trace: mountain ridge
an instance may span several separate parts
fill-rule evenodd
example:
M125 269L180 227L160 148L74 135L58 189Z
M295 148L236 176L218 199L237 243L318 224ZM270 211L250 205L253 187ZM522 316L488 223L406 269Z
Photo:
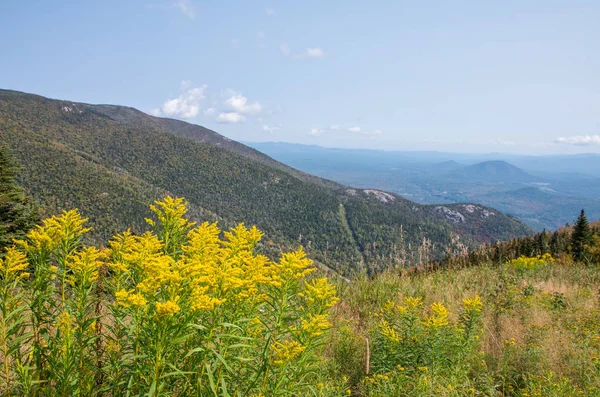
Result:
M47 215L78 206L96 229L92 237L102 242L116 231L129 227L140 233L146 228L135 219L143 219L149 203L168 194L187 197L192 217L200 221L218 221L228 227L240 222L256 225L267 233L262 249L268 254L302 244L315 260L343 274L362 269L376 271L385 268L398 246L402 226L406 248L415 247L425 238L432 240L431 255L441 255L452 233L461 236L469 246L531 233L519 220L494 210L494 216L485 218L463 213L464 221L454 222L443 210L411 202L399 196L373 189L355 189L301 172L206 128L176 120L157 118L132 108L113 105L92 105L46 98L13 91L0 90L0 129L4 140L24 166L20 178L27 191L38 200ZM451 211L466 212L458 207L447 206Z
M533 182L541 179L527 173L527 172L522 169L504 160L489 160L460 168L455 170L448 174L449 177L459 178L482 181L499 180L514 182Z

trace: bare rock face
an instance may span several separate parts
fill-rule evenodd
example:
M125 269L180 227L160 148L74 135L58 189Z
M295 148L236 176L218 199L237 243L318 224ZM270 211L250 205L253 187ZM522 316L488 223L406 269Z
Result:
M382 191L374 190L365 190L363 191L369 195L373 195L380 201L384 203L393 202L397 199L392 195L388 193Z
M439 213L444 215L450 222L455 223L465 223L466 220L464 215L461 213L444 206L437 206L436 208L435 206L435 211Z

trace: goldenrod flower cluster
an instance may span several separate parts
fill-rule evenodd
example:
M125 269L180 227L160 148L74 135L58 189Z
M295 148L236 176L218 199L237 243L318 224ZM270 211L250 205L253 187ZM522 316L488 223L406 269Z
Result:
M15 277L25 278L29 276L29 273L23 271L28 267L28 263L26 255L14 248L8 248L5 257L3 258L0 257L0 277L6 282L10 281Z
M550 254L546 253L547 254L540 255L533 257L529 257L521 256L508 262L508 265L519 271L528 271L535 270L541 267L545 266L554 262L554 258Z
M272 345L272 347L275 353L274 363L277 365L282 365L288 362L296 357L304 351L307 348L299 343L298 341L287 340L282 342L278 342Z
M128 230L109 239L106 249L82 246L82 236L90 230L76 209L48 219L32 230L0 259L0 289L5 297L10 297L14 289L28 288L28 308L25 312L22 296L15 298L12 305L33 318L17 332L22 336L31 331L31 349L24 354L33 373L42 377L50 395L95 395L100 377L105 382L104 391L117 395L150 395L158 390L176 391L180 395L227 395L245 393L257 395L281 395L282 390L307 391L307 382L296 374L313 373L318 363L316 352L331 327L329 311L337 301L335 288L324 278L306 279L315 269L302 248L282 254L278 262L256 252L263 234L255 227L241 224L223 233L215 222L197 224L186 219L187 205L183 199L168 197L151 205L154 218L145 220L153 230L137 235ZM19 348L10 347L15 356L5 360L5 367L21 362ZM31 284L24 284L28 268L34 268ZM6 305L2 300L0 314Z

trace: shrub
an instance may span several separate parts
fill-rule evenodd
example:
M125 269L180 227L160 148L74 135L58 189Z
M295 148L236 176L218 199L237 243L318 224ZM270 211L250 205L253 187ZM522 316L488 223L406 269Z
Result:
M546 253L535 257L529 257L521 256L508 262L507 265L513 268L519 273L523 273L532 272L543 268L547 265L552 263L554 259L550 254Z
M375 330L373 362L374 374L366 378L365 384L366 392L375 395L406 395L402 393L431 393L441 386L451 394L457 393L456 387L469 389L478 377L468 373L473 362L482 362L482 357L478 350L483 305L479 297L463 299L463 308L459 314L457 323L450 321L450 313L442 303L436 302L424 309L422 299L413 297L405 297L401 306L389 301L378 315L380 319Z
M0 264L0 326L2 357L1 389L12 395L111 395L186 396L190 395L273 396L307 393L319 375L320 349L330 327L329 310L336 301L334 287L323 278L308 278L314 269L302 250L283 254L277 263L254 251L263 234L258 230L240 225L224 233L214 224L204 223L198 226L186 219L186 205L183 199L167 198L151 206L156 218L146 220L155 230L139 236L127 231L112 237L106 249L82 246L81 237L90 230L85 227L86 220L75 210L47 219L9 250Z

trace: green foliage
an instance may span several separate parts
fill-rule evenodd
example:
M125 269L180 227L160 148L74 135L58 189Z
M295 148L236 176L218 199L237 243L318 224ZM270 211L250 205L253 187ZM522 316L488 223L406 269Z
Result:
M600 229L597 222L590 227L583 211L573 227L566 226L555 231L550 234L545 230L530 237L524 237L490 245L483 245L467 253L452 253L440 261L435 261L428 266L433 267L455 267L476 266L482 263L492 262L500 265L510 261L524 272L527 267L543 266L549 259L570 256L577 260L591 264L600 262Z
M352 395L369 397L400 396L596 396L600 395L600 322L597 291L600 286L598 267L574 263L569 259L547 260L543 266L525 266L525 271L511 262L500 266L485 262L476 267L460 269L441 269L430 273L388 271L371 279L359 278L348 284L340 283L340 303L336 307L336 317L343 319L339 333L348 334L348 319L352 319L354 339L368 338L371 342L370 373L359 382L342 379ZM334 355L334 362L347 357ZM534 257L528 262L538 262L539 258Z
M578 261L581 261L585 258L586 246L589 245L592 239L592 231L591 231L586 217L583 208L573 228L571 239L571 246L573 258Z
M302 249L282 255L276 262L255 251L263 235L254 227L237 226L225 232L207 222L198 225L186 217L187 207L183 199L167 198L152 205L153 216L145 220L152 230L139 236L127 231L113 236L105 249L84 245L87 220L75 210L47 219L31 231L0 259L0 395L161 396L317 396L321 397L446 396L600 396L600 275L597 264L582 264L563 257L552 259L549 254L463 268L428 271L392 269L370 278L363 274L349 281L337 277L337 288L326 279L309 275L315 271Z
M18 187L15 180L18 170L14 159L6 146L0 143L0 252L3 252L5 248L11 244L13 239L22 237L39 220L36 209L24 195L22 189Z
M88 243L104 244L116 232L129 228L138 235L150 229L143 219L148 205L170 194L187 197L191 218L199 222L218 220L223 227L231 227L240 222L258 225L270 237L258 247L273 260L280 250L291 248L300 243L315 261L345 275L366 270L376 272L393 264L405 266L419 263L427 258L440 259L450 241L450 232L461 237L467 246L528 234L529 229L514 218L498 213L488 218L467 214L465 223L455 224L430 206L419 205L395 196L386 203L376 195L359 190L355 197L340 185L293 170L256 151L201 127L174 120L155 118L129 108L114 106L97 106L51 100L32 95L0 90L0 126L5 140L19 160L28 166L21 169L19 177L27 193L38 201L45 217L76 207L90 220L93 230L84 237ZM429 242L420 255L415 248L422 245L425 238Z
M183 200L169 197L152 207L156 220L148 219L154 230L137 237L127 231L112 237L106 250L82 245L82 237L91 230L85 227L86 220L75 209L45 220L42 225L32 230L0 259L0 395L58 396L272 396L309 395L320 378L318 370L324 360L321 352L331 326L329 312L337 300L335 288L324 278L308 277L315 269L301 248L294 252L284 253L276 263L254 251L263 234L254 227L248 228L241 224L222 235L216 224L195 225L185 218L186 206Z

